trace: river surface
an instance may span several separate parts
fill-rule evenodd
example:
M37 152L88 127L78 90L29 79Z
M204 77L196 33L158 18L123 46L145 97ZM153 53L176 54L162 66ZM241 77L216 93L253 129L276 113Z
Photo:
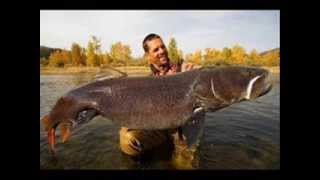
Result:
M205 119L205 126L204 133L197 151L192 161L188 158L174 157L169 153L165 152L160 156L156 154L146 159L134 159L122 153L119 148L119 127L115 126L111 121L100 116L96 117L87 124L81 127L67 142L63 143L57 137L56 151L58 152L53 156L49 153L47 139L42 125L40 122L40 169L280 169L280 95L279 74L273 74L274 84L273 88L268 94L251 102L248 101L239 103L218 111L207 113ZM87 74L82 74L78 75L40 75L40 118L48 113L60 96L72 89L90 81L94 76Z

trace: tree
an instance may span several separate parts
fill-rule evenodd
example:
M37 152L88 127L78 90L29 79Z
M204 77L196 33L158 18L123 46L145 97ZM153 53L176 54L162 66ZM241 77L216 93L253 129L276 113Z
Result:
M193 55L193 59L195 63L195 64L200 65L202 60L202 54L201 50L196 51Z
M213 58L211 51L211 48L207 48L203 51L205 52L203 56L203 60L202 64L203 66L210 65L214 63L213 60L214 56Z
M84 66L86 66L87 59L86 50L85 48L81 48L81 61Z
M100 40L99 40L94 36L92 36L88 43L87 52L87 66L99 66L100 64L100 60L99 56L101 53L100 49L101 45Z
M204 58L211 59L217 59L219 54L219 51L213 48L207 48L206 47L205 52Z
M84 64L83 59L81 56L81 49L80 45L76 44L78 43L73 43L71 49L71 54L72 64L76 66L78 66L82 64L82 65Z
M280 64L280 53L278 52L272 52L265 54L261 57L262 61L262 64L266 66L279 66Z
M259 54L256 49L253 49L250 53L248 57L248 59L247 57L245 61L246 63L246 64L255 66L259 65L263 65L261 63L261 58Z
M95 66L96 58L96 56L93 43L92 42L88 42L87 53L87 63L86 61L87 66Z
M131 54L131 50L129 46L130 45L125 45L120 42L118 42L113 44L112 44L110 52L110 56L115 64L120 65L128 65L129 61L132 59Z
M42 46L40 46L40 58L45 57L47 59L49 58L50 54L58 50L63 50L58 48L53 48Z
M222 51L222 58L227 61L228 59L229 61L230 56L231 58L232 53L231 49L230 49L226 47L224 47Z
M239 45L234 45L232 48L232 53L231 57L232 63L237 64L245 64L244 61L246 54L246 50L242 47Z
M107 51L106 53L102 55L102 59L101 64L108 65L110 65L112 63L112 59L109 53Z
M65 50L63 50L60 52L65 65L67 64L71 64L72 62L71 56L71 52L64 49Z
M64 66L66 61L65 62L64 57L62 53L60 52L62 51L57 50L59 51L56 51L50 54L49 59L49 66L58 67L62 67Z
M200 65L202 60L202 55L201 50L197 50L196 52L189 54L186 55L186 57L187 61L195 64Z
M186 61L191 62L192 62L192 53L188 53L187 55L186 53L185 59Z
M250 53L249 57L255 61L259 61L261 57L260 56L256 49L253 49Z
M169 42L168 49L168 56L171 61L171 62L176 63L181 63L182 58L183 57L179 56L179 51L177 47L177 43L175 39L173 38L171 38Z
M49 60L44 57L40 58L40 64L43 66L47 66L49 64Z
M122 50L122 51L124 58L125 64L128 65L129 61L132 59L131 54L132 52L129 45L123 45Z

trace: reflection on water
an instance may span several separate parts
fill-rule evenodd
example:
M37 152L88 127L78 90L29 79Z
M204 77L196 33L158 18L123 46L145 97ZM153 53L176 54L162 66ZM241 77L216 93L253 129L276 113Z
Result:
M257 99L256 101L240 103L213 113L211 112L206 114L206 123L203 137L202 138L198 150L190 160L190 156L178 155L172 155L164 151L158 152L143 159L133 159L122 153L119 148L119 128L106 119L99 116L86 125L82 127L66 142L62 144L59 138L56 147L57 152L55 157L49 153L46 134L43 130L42 124L40 124L40 168L43 169L175 169L179 168L206 169L280 169L280 98L279 75L273 75L276 83L271 91L266 95ZM68 91L93 79L93 75L83 74L78 75L40 75L40 117L48 113L58 98Z

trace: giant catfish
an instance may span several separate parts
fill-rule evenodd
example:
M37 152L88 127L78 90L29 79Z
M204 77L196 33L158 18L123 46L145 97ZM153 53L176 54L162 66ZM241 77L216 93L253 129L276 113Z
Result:
M54 152L55 138L55 132L58 125L61 129L62 142L66 141L71 134L71 130L89 121L98 115L105 117L122 126L132 129L139 129L152 130L176 128L185 125L188 120L196 113L201 112L215 111L241 101L254 99L265 94L271 89L272 85L270 78L270 74L268 70L260 68L240 66L220 66L218 67L205 67L177 74L157 77L132 77L105 79L92 82L72 90L59 98L50 113L43 117L42 120L48 133L48 140L51 152Z

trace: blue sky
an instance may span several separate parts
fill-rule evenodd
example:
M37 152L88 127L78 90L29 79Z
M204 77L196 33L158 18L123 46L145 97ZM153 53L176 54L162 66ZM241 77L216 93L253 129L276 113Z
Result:
M143 56L142 42L144 37L150 33L158 33L167 45L170 38L174 37L177 42L178 48L182 50L184 54L207 48L214 48L221 49L224 47L231 47L236 44L243 46L249 52L254 48L259 52L278 47L280 47L280 10L238 11L195 10L183 11L182 10L176 11L144 11L140 10L120 11L111 10L99 11L52 11L40 11L40 45L58 48L70 49L73 42L79 43L82 47L86 47L91 35L95 36L101 40L103 52L110 51L111 44L119 41L130 46L134 57Z

